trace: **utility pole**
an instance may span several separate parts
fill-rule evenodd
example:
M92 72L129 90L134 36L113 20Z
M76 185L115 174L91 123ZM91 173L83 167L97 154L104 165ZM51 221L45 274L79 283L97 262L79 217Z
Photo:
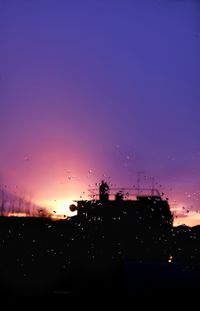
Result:
M151 193L152 191L152 196L154 196L155 184L155 179L152 175L151 180L151 184L152 190Z
M5 201L4 203L5 199L3 187L2 185L1 194L1 208L0 206L1 210L1 216L3 216L4 212L4 205Z
M141 179L141 175L145 173L142 171L138 171L137 174L137 194L139 197L140 193L140 187Z

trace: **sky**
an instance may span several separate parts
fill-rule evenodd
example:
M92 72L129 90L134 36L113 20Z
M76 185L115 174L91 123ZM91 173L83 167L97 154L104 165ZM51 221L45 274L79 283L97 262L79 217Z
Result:
M200 104L200 59L200 5L198 1L158 0L141 1L119 0L67 0L18 0L0 0L0 160L0 184L12 193L16 189L18 194L30 199L36 203L57 208L65 208L66 204L74 199L87 198L88 189L104 178L119 186L131 186L136 183L137 172L141 172L141 185L151 184L151 177L155 177L155 184L169 199L170 206L176 212L175 223L192 225L200 224Z

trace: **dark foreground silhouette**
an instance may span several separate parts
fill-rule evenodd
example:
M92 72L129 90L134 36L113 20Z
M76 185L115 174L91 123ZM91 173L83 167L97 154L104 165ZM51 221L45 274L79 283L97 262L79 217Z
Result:
M147 231L135 232L129 232L128 238L120 224L106 227L92 223L86 228L80 220L75 217L73 219L64 221L52 221L47 219L33 218L0 218L0 272L1 288L0 295L6 295L18 297L43 297L51 295L74 295L88 293L99 295L99 291L110 295L118 293L126 295L138 296L151 295L155 290L161 294L166 290L172 293L178 290L198 290L200 271L200 227L189 228L182 226L158 232Z
M193 295L199 291L200 267L200 226L191 228L184 226L172 227L173 218L167 202L157 195L148 196L138 196L137 200L123 200L121 193L117 193L114 201L108 199L107 186L100 190L100 200L92 201L77 201L78 214L68 220L53 221L47 218L15 217L0 217L0 298L11 297L18 299L32 298L45 299L67 297L81 295L96 297L112 296L117 297L125 296L138 298L149 297L162 297L166 300L166 293L172 299L179 292Z

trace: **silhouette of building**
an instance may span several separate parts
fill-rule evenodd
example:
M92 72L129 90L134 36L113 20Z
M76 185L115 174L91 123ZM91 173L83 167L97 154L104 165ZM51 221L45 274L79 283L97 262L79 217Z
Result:
M99 198L90 200L81 200L77 201L77 206L72 205L70 209L74 211L76 208L77 212L77 216L98 217L102 219L110 219L108 218L124 220L127 224L131 222L134 227L138 227L141 226L145 227L147 224L153 228L163 227L170 228L173 223L173 216L171 212L169 207L168 200L164 200L156 189L140 189L140 193L145 193L138 195L137 193L134 199L130 199L128 195L126 200L124 196L124 191L130 190L134 190L138 193L137 189L128 189L122 188L122 190L117 189L118 190L114 195L114 199L110 199L111 192L117 188L110 188L107 182L106 183L103 179L99 185ZM93 197L97 198L97 194L93 194Z

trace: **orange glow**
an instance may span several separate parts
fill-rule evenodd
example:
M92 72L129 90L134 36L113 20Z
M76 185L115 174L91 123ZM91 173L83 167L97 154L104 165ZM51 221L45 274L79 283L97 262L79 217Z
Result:
M173 225L176 226L183 225L183 224L191 227L194 226L199 225L200 223L200 213L197 209L197 211L191 210L188 208L187 209L187 204L183 203L177 203L175 206L171 207L171 211L173 212L174 216L174 220Z
M40 205L44 206L49 209L48 210L52 219L65 219L71 216L73 216L77 214L77 212L71 212L69 208L70 205L75 203L74 202L73 200L57 199L55 200L45 200L38 202Z
M31 215L26 214L28 213L22 212L10 212L6 215L9 217L27 217Z
M174 226L185 225L192 227L200 224L200 213L198 213L194 211L190 211L190 213L184 217L179 216L181 217L174 218Z

